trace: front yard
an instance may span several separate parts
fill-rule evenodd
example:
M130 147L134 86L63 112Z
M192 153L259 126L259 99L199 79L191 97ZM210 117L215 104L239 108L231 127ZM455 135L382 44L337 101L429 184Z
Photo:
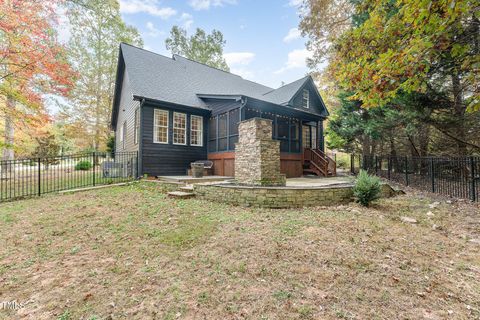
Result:
M154 183L139 183L124 187L115 187L65 195L54 195L0 205L0 302L15 300L23 306L18 310L0 310L0 318L59 319L342 319L480 319L480 208L465 202L445 202L414 194L379 201L374 207L367 209L355 205L288 210L271 210L233 207L196 200L171 200L158 191ZM416 219L417 223L402 222L402 217Z

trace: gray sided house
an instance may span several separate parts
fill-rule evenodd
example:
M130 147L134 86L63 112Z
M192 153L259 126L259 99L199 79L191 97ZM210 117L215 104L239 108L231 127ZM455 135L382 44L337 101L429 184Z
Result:
M281 171L289 177L301 176L305 172L324 176L330 173L319 164L326 159L324 153L323 122L329 114L312 78L308 76L275 89L244 79L239 76L175 55L171 58L122 43L120 47L111 125L115 133L116 151L138 151L140 174L156 175L185 175L192 161L209 159L214 162L214 175L234 176L235 145L238 140L238 122L255 117L272 119L273 138L280 141L281 161Z

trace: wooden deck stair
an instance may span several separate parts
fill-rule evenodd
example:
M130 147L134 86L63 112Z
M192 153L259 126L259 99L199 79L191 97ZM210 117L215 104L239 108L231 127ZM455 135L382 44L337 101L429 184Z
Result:
M322 151L319 149L315 149L305 148L304 152L303 175L309 175L326 176L324 177L332 176L336 176L336 162Z

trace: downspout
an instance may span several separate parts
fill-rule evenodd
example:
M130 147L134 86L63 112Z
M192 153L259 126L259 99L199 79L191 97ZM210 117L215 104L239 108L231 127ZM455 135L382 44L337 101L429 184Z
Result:
M139 149L138 150L138 160L139 164L138 165L138 178L142 177L143 175L143 139L144 117L143 106L145 102L145 99L143 98L140 103L139 109L140 117L140 129L138 145Z

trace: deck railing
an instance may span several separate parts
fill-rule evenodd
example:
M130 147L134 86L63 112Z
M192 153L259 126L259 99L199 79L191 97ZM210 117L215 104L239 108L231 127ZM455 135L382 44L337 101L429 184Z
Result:
M98 152L87 153L49 157L30 158L0 161L0 202L36 196L49 193L107 184L130 181L138 178L138 152L118 152L114 153Z

